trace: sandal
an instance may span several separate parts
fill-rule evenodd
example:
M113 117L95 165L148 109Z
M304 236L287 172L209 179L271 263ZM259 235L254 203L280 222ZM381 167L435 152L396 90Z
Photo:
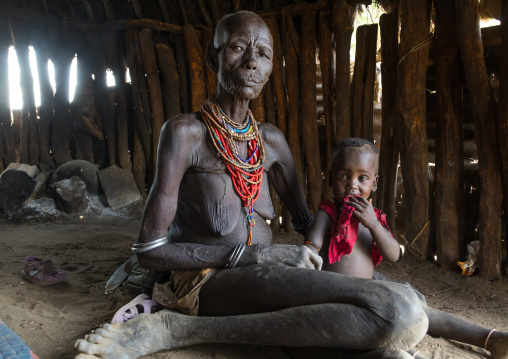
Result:
M56 268L51 260L45 260L31 256L27 256L24 261L24 268L21 272L21 277L26 280L39 285L44 286L53 285L58 283L67 281L67 276L65 272Z
M127 321L139 314L151 314L163 309L163 306L157 302L153 300L151 300L147 294L140 294L127 304L121 307L115 314L111 322L112 323L122 323Z

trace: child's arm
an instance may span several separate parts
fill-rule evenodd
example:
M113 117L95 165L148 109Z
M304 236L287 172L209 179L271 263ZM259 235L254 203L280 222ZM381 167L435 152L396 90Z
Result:
M400 253L400 246L396 239L391 234L388 230L384 228L378 220L372 204L372 200L368 200L363 197L354 197L345 203L356 208L353 213L363 225L365 227L370 231L372 238L383 258L391 262L398 260Z
M330 228L331 226L331 219L325 211L319 210L317 214L314 218L310 228L305 238L305 245L314 252L318 253L321 248L323 244L324 237Z

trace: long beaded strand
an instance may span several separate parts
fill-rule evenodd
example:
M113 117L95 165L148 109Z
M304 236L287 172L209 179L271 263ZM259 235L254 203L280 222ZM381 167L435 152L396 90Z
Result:
M242 205L248 208L247 220L249 225L248 245L252 244L252 231L255 224L253 216L253 206L259 195L263 174L263 164L265 157L264 146L255 121L250 110L247 112L246 120L243 124L239 124L230 119L213 99L209 98L201 109L201 113L211 137L215 148L220 156L224 161L227 169L232 179L233 186L236 192L242 200ZM247 141L248 148L247 159L240 157L235 141Z

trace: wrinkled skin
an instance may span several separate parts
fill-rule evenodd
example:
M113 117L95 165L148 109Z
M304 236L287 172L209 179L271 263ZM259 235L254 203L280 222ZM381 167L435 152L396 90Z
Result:
M403 358L401 351L412 347L424 336L428 325L427 318L413 291L405 285L347 277L339 274L319 271L323 260L305 246L271 245L272 234L265 220L274 216L269 194L268 180L290 211L294 223L305 223L310 216L301 187L298 182L291 153L281 131L268 124L260 124L259 129L265 148L264 176L259 197L254 206L256 224L253 233L253 245L246 248L236 268L220 270L201 288L199 317L192 317L165 311L152 315L139 315L126 323L107 325L75 344L80 354L75 358L135 358L157 351L201 343L238 343L287 346L341 347L359 349L392 348L378 358ZM146 204L138 242L147 242L165 236L169 227L169 243L137 256L142 267L157 270L181 270L203 268L224 268L236 243L246 243L248 234L246 211L234 189L229 175L218 157L199 113L178 115L163 126L159 145L156 176ZM244 122L250 100L259 94L271 71L272 41L271 34L261 18L251 13L239 12L218 24L214 47L207 50L207 63L218 75L218 89L215 99L230 118L239 123ZM239 155L246 159L246 142L237 142Z

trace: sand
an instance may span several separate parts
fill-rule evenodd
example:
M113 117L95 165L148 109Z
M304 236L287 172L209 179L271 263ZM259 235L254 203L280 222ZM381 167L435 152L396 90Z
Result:
M105 282L124 260L130 256L129 249L136 239L140 224L142 204L118 211L108 210L96 202L82 215L64 215L54 209L45 199L31 202L24 210L9 218L0 219L0 318L27 343L30 348L42 359L72 359L76 353L73 347L74 342L101 324L110 320L117 309L137 295L122 287L109 296L104 293ZM492 282L480 279L477 274L471 277L461 276L459 272L445 272L431 262L412 263L409 257L404 257L393 265L383 263L379 268L380 272L393 279L409 282L426 295L429 305L487 327L508 330L508 283L504 278ZM195 358L210 359L263 358L286 359L290 358L280 348L241 345L200 345L146 356L155 359L186 359ZM20 276L25 256L35 256L51 260L61 269L67 272L70 281L48 287L41 287L24 280ZM484 350L438 338L426 336L417 349L430 358L455 358L468 359L488 357ZM278 243L296 244L301 243L301 235L275 234Z

